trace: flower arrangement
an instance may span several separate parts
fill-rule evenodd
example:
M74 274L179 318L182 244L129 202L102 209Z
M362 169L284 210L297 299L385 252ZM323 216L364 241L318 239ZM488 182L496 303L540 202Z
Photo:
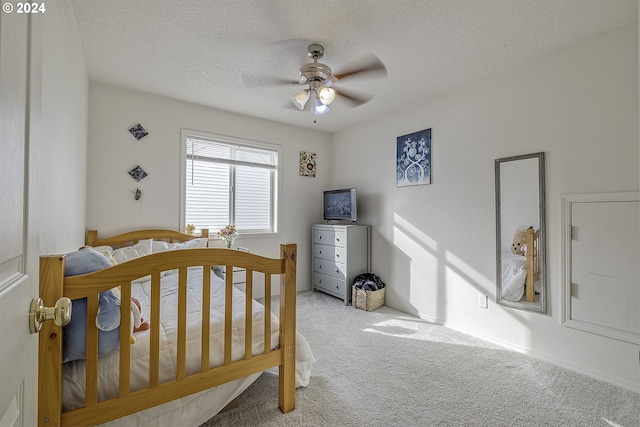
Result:
M228 225L218 231L217 236L220 237L225 244L227 248L231 248L232 245L238 235L237 228L233 225Z

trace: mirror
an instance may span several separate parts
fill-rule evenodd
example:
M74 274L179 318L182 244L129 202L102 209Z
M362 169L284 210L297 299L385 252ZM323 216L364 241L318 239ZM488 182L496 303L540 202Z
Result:
M497 260L497 285L496 300L499 304L521 309L546 313L546 264L545 195L544 152L495 159L496 222Z

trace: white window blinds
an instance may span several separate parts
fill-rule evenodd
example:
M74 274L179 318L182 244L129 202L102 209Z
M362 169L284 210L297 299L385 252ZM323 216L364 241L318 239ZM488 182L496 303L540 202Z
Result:
M185 224L193 224L197 229L208 228L215 232L228 224L234 224L240 233L260 233L276 231L275 224L278 153L276 148L261 147L186 135L185 140L186 155L185 216Z

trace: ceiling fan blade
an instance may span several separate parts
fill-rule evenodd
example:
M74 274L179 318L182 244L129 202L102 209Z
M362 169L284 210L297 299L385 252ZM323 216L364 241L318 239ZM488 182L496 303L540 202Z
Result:
M334 73L333 78L340 80L358 75L359 76L386 76L386 67L382 61L374 55L371 56L348 69L339 73Z
M343 89L336 89L336 93L341 97L339 98L345 100L352 104L352 107L356 107L364 104L370 101L374 97L372 96L362 94L358 94L352 91L346 91Z

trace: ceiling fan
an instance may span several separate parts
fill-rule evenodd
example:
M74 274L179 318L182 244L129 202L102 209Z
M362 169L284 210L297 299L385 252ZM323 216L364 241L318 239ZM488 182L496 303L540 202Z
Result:
M330 67L317 61L324 56L324 46L314 43L308 46L308 56L313 59L313 63L306 63L300 69L299 80L291 82L308 86L294 95L291 99L294 105L300 110L304 110L308 101L312 100L314 114L323 114L329 111L329 106L338 95L349 101L356 106L361 105L369 101L371 97L361 95L338 88L332 87L340 80L358 75L371 74L379 74L386 75L386 67L375 55L365 63L340 73L333 74Z

